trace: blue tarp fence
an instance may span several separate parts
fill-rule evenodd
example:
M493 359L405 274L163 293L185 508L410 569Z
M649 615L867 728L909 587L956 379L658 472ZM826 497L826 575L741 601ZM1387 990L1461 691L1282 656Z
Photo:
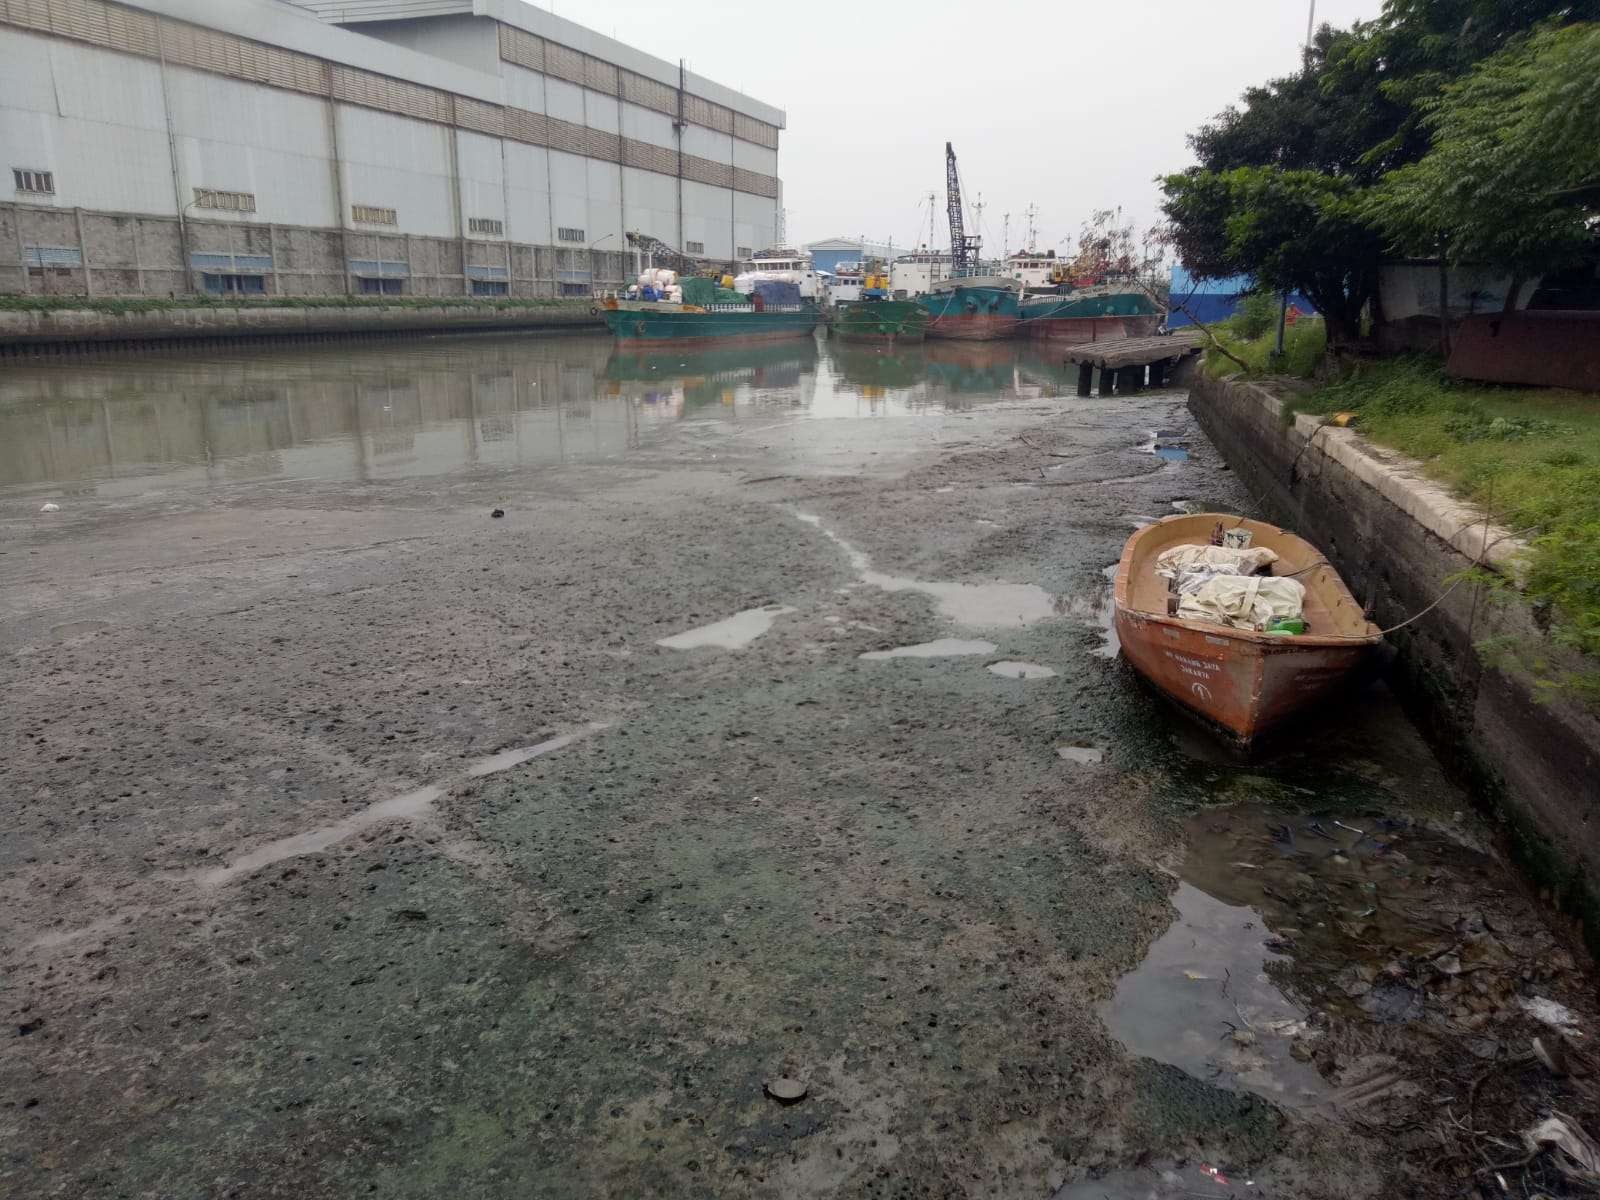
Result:
M1250 292L1254 282L1248 275L1212 280L1197 279L1180 266L1174 266L1172 271L1171 292L1171 309L1167 323L1169 328L1179 328L1193 323L1190 315L1208 325L1225 320L1235 312L1245 295ZM1316 315L1316 308L1303 294L1295 293L1290 296L1290 303L1305 315Z

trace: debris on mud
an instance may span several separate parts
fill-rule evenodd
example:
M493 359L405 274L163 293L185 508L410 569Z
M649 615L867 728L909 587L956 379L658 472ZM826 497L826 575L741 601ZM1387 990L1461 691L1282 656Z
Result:
M803 1099L807 1094L809 1089L805 1083L789 1077L780 1077L769 1081L765 1086L766 1093L773 1099L784 1105L791 1105Z
M1600 1122L1600 1090L1587 1037L1595 1028L1594 1003L1573 957L1499 862L1422 822L1380 814L1294 814L1258 803L1193 817L1175 901L1180 917L1118 989L1102 1015L1129 1047L1222 1086L1252 1090L1290 1106L1334 1114L1393 1139L1407 1151L1394 1168L1413 1186L1469 1189L1489 1180L1491 1195L1590 1195L1584 1128Z

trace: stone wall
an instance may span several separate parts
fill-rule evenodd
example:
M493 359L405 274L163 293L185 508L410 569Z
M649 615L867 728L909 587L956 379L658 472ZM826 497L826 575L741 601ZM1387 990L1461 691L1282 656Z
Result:
M118 345L139 347L171 343L250 339L393 335L406 333L535 330L562 332L604 332L605 324L586 301L539 307L497 307L489 303L464 301L433 306L333 306L303 307L263 305L174 308L118 313L85 309L38 311L0 310L0 357Z
M1191 391L1190 406L1209 437L1269 515L1320 546L1381 627L1392 628L1437 603L1428 613L1387 635L1396 689L1451 765L1507 828L1516 855L1560 904L1583 915L1591 946L1600 949L1600 890L1592 883L1600 864L1600 718L1570 697L1538 698L1535 683L1492 645L1508 649L1523 662L1538 654L1559 665L1568 654L1548 637L1547 620L1517 592L1522 545L1424 477L1418 463L1368 442L1353 430L1327 426L1307 415L1288 422L1282 402L1260 385L1202 377ZM1498 575L1511 586L1500 590L1469 580L1451 584L1474 565Z

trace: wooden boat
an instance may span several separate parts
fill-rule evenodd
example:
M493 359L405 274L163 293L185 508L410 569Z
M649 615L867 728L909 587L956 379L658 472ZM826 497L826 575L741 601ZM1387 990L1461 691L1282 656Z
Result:
M1140 529L1128 540L1116 570L1114 585L1114 620L1122 651L1137 671L1161 691L1208 721L1243 746L1334 691L1364 663L1382 638L1331 565L1314 546L1285 529L1227 514L1208 513L1173 516ZM1164 549L1183 544L1208 544L1218 522L1226 529L1248 529L1253 547L1266 547L1279 554L1270 574L1296 577L1304 587L1304 635L1272 634L1169 615L1169 581L1156 573L1156 558Z

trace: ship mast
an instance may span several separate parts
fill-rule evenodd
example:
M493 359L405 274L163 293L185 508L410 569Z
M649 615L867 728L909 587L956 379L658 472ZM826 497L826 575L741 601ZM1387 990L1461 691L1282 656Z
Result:
M951 260L952 272L977 265L978 252L981 241L980 237L965 235L957 159L951 143L947 142L946 148L947 182L947 212L951 237Z

